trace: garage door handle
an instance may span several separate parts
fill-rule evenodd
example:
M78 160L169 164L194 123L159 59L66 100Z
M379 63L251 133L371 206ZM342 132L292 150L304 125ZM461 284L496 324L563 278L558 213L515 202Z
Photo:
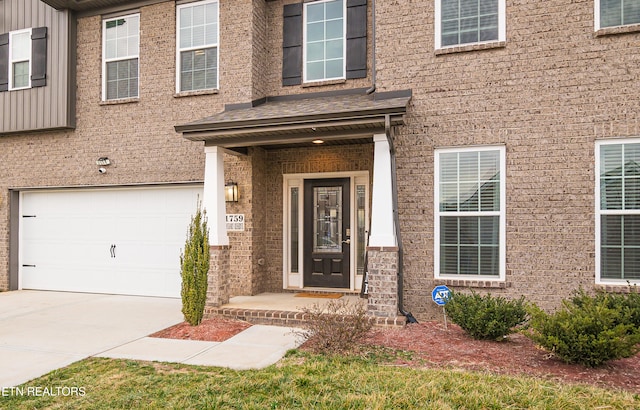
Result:
M36 265L27 264L23 264L22 267L36 267Z
M115 258L116 256L115 252L116 248L116 245L114 244L112 244L110 250L111 258Z

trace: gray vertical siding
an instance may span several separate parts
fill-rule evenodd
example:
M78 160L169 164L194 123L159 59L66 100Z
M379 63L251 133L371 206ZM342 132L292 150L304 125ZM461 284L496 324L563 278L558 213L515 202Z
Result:
M76 27L75 20L70 11L57 11L39 0L0 0L0 33L27 28L48 27L47 68L47 86L23 90L0 92L0 133L9 133L25 131L62 128L71 128L75 126L75 33Z

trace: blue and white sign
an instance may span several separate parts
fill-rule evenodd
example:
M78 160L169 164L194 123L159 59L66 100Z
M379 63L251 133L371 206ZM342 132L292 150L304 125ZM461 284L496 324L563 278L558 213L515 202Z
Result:
M432 292L432 299L436 304L440 306L444 306L448 300L448 299L450 295L450 290L447 286L443 285L439 285L434 288Z

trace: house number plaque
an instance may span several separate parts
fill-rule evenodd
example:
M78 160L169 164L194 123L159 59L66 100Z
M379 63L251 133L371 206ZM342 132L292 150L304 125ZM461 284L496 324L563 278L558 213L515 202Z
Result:
M226 214L226 227L227 231L245 231L245 218L244 214Z

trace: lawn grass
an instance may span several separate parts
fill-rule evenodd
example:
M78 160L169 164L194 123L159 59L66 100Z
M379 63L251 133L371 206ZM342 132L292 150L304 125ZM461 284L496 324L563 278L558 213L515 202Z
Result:
M281 362L262 370L252 371L237 371L221 368L192 366L176 364L95 358L84 360L26 383L22 389L37 386L54 390L58 387L82 387L85 395L62 396L22 396L15 394L0 398L0 408L5 409L210 409L289 409L293 408L358 409L532 409L640 409L640 394L559 383L533 378L497 376L491 374L450 369L428 370L386 365L389 353L372 357L326 357L292 350Z

